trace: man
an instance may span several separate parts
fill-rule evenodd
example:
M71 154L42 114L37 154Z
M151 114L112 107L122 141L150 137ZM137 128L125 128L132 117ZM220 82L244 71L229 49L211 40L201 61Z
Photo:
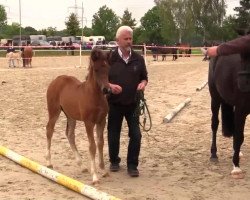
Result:
M117 30L116 39L118 46L112 54L110 62L111 62L111 66L109 74L110 88L111 86L112 93L108 99L109 104L108 127L108 140L110 164L110 171L114 172L119 171L120 167L119 164L121 160L119 156L120 138L122 123L124 116L127 122L129 131L128 132L129 140L127 156L127 166L128 174L132 177L139 177L138 165L141 142L141 134L139 124L139 116L135 114L136 110L136 92L139 90L144 90L148 81L147 71L143 57L131 49L132 45L133 30L127 26L122 26Z
M207 54L209 57L213 57L223 55L237 54L248 55L246 54L250 55L250 34L244 36L230 41L222 44L218 46L215 46L208 48Z

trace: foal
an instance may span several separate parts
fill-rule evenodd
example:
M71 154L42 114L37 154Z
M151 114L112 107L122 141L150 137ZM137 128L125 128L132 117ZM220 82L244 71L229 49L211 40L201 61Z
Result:
M89 150L91 162L91 171L93 184L100 182L97 176L95 159L96 151L96 145L99 153L99 166L104 173L103 176L109 175L105 170L103 156L103 148L104 144L103 133L106 122L106 117L108 110L108 105L105 94L109 93L111 91L109 86L108 79L109 64L108 63L108 55L104 54L100 49L93 49L90 58L89 72L85 82L81 82L74 77L63 75L58 77L52 81L47 90L47 103L49 118L46 128L47 132L47 149L46 158L48 167L53 168L51 161L51 155L50 151L51 145L51 141L55 124L62 110L66 114L67 120L66 135L67 137L78 164L84 172L86 170L82 164L82 160L75 144L75 134L76 120L83 121L85 125L89 143ZM96 124L97 144L95 143L94 130Z

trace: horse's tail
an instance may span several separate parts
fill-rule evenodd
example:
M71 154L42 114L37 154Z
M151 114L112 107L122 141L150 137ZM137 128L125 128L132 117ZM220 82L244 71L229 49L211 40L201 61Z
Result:
M231 137L233 135L234 129L234 110L233 106L230 105L223 102L221 105L221 109L222 123L222 130L223 136L227 137Z

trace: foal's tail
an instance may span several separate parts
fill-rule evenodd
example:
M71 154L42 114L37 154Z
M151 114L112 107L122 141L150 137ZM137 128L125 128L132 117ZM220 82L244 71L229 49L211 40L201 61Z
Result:
M221 106L222 123L222 130L223 136L227 137L231 137L233 135L234 129L234 110L233 106L230 105L225 103L222 103Z

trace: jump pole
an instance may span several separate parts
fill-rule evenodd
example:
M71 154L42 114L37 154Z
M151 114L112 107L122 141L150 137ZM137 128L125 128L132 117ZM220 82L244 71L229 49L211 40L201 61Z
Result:
M203 82L201 86L196 88L196 91L200 91L206 86L208 82L206 80L204 83Z
M5 147L0 145L0 153L1 155L6 157L22 166L51 180L68 188L94 200L120 200L120 199L98 190L90 186L84 184L78 181L64 175L48 168L37 163L25 157L20 155L9 149Z
M175 109L173 109L171 113L166 116L163 120L163 122L166 122L167 123L171 121L183 108L191 102L191 98L187 98L184 102L180 103Z

